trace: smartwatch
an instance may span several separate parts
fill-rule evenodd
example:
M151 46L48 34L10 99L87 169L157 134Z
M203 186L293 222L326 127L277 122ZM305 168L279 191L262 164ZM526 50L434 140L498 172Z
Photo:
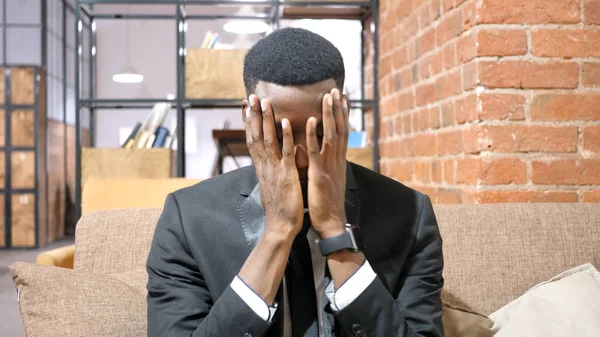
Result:
M362 251L364 249L364 245L362 235L359 227L347 223L344 227L344 232L341 234L336 236L321 240L317 240L317 243L323 256L326 256L338 251L345 250L350 250L354 252Z

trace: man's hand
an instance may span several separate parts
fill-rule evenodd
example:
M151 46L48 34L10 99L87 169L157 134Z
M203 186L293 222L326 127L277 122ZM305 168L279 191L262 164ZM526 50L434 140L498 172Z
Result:
M303 198L294 156L294 144L291 127L288 119L282 119L283 148L280 149L276 133L272 107L267 99L263 99L260 105L257 95L250 95L249 104L245 114L246 140L249 151L252 158L260 188L260 197L265 213L265 231L281 234L288 235L293 239L301 230L303 221Z
M321 148L320 150L316 134L316 119L311 117L308 121L306 129L309 160L308 185L308 202L312 225L320 238L324 239L342 234L347 221L345 213L346 167L346 159L348 136L349 131L348 124L349 107L346 98L342 98L338 89L334 89L328 94L324 95L323 102L323 130L324 134ZM328 256L329 269L336 289L348 280L364 262L365 258L362 252L355 253L343 249Z
M308 183L308 203L312 226L322 240L342 233L346 222L345 205L346 177L346 159L348 136L348 104L346 98L341 98L340 91L336 88L329 93L324 95L322 104L323 122L323 141L320 149L316 134L316 120L313 116L307 121L306 132L307 149L309 158Z
M243 117L245 125L247 145L255 167L260 189L260 197L265 213L265 224L263 234L242 267L238 275L242 281L269 305L273 303L283 276L293 241L296 235L300 232L303 222L303 198L294 156L294 144L291 127L288 119L282 119L283 144L281 151L276 134L272 107L267 100L263 100L262 108L257 95L250 95L247 108Z

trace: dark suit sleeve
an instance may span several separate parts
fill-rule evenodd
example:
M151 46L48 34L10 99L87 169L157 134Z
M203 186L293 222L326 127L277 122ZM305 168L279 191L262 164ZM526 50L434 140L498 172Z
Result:
M335 314L341 327L348 336L364 337L443 337L441 292L444 283L442 273L443 265L442 242L431 202L427 196L423 196L415 241L401 275L403 283L397 298L393 297L378 277L350 304Z
M169 194L155 231L147 263L148 280L147 287L147 321L148 337L163 337L243 336L247 333L255 337L263 336L270 325L262 319L228 286L219 298L213 302L202 273L192 255L183 228L179 208L174 194Z

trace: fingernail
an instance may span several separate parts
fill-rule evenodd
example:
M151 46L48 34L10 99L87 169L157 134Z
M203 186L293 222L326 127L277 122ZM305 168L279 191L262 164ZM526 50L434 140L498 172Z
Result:
M247 107L246 110L246 118L250 118L251 116L251 111L252 111L250 107Z
M261 99L261 108L264 112L265 109L267 109L267 99L263 99L262 101Z
M289 123L288 119L283 119L282 122L282 127L285 129L289 127Z
M330 95L328 95L327 100L329 105L332 105L333 104L332 100L332 96Z
M335 99L338 100L340 99L340 94L339 89L335 88L333 94Z

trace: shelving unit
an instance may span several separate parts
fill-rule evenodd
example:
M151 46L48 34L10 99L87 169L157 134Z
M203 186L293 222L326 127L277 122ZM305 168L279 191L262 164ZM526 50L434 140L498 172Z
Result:
M176 154L176 176L185 177L185 141L185 112L189 109L239 108L240 100L202 99L191 99L186 96L185 76L186 72L186 23L190 20L249 19L269 21L274 31L280 28L280 19L343 19L358 20L362 23L361 38L361 62L363 69L361 76L361 99L350 101L352 107L361 109L364 113L368 109L373 115L373 170L379 171L379 159L378 138L379 131L378 118L379 114L378 93L378 0L364 1L281 1L277 0L257 1L227 0L75 0L75 22L76 46L75 50L76 66L76 114L75 127L77 131L75 139L76 151L75 161L76 179L75 197L76 203L75 219L81 216L81 151L82 137L81 128L82 124L80 112L85 109L89 112L89 143L93 148L95 135L94 115L97 111L105 109L151 109L154 104L160 102L171 102L176 112L178 144ZM93 27L97 20L116 19L171 20L176 28L176 47L174 51L177 57L176 71L177 75L177 91L174 99L110 99L94 97L95 42L94 29L89 30L91 44L88 50L82 50L82 32L76 23L85 18ZM134 5L173 5L175 14L113 13L94 13L94 6L107 4ZM366 59L365 26L369 18L372 37L373 64L372 95L373 99L365 99L365 82L364 67ZM242 6L262 6L265 14L249 17L244 17L226 13L210 13L209 6L234 8ZM82 80L80 59L85 52L90 59L89 98L81 95ZM188 8L204 6L202 14L189 14Z

